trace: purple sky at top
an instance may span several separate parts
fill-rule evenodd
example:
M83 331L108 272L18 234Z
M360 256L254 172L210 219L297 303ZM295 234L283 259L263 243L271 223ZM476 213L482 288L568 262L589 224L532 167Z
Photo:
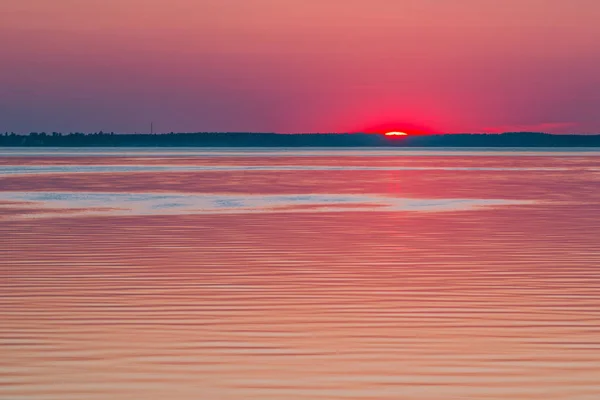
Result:
M385 124L398 127L419 125L443 132L526 130L588 133L600 131L600 0L0 0L0 131L88 131L147 132L152 120L157 131L233 131L334 132L362 130L370 126Z

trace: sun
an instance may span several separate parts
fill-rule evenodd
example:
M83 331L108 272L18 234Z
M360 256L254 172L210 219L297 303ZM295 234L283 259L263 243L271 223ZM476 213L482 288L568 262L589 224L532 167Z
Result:
M390 131L392 132L387 132L386 131L385 136L408 136L408 134L404 132L396 131Z

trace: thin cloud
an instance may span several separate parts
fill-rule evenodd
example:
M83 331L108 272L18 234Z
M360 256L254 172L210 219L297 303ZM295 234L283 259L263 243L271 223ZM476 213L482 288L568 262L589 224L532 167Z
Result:
M510 125L506 125L484 128L485 132L495 133L510 132L535 132L558 133L575 133L579 124L575 122L543 122L545 123L531 124Z

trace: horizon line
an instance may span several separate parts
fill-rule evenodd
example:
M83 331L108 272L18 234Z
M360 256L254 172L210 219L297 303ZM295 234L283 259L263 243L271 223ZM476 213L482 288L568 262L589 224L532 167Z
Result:
M51 136L55 134L62 135L73 135L77 134L90 135L160 135L203 134L246 134L269 135L384 135L386 132L362 132L358 131L352 132L277 132L255 131L186 131L178 132L174 131L166 132L129 132L107 131L102 130L96 131L71 131L67 132L55 131L50 132L42 131L32 131L28 133L0 130L0 136L13 135L23 136L40 135L47 135ZM530 134L559 136L596 136L600 135L600 131L596 133L580 133L576 132L566 133L555 133L539 131L506 131L502 132L446 132L424 133L408 133L407 137L422 136L468 135L493 135L516 134Z

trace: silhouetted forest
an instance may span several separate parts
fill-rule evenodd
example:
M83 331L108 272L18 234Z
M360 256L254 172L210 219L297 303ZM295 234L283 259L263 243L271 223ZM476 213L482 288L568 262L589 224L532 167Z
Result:
M63 134L54 132L50 134L44 133L32 133L25 135L10 133L0 134L0 146L5 147L600 147L600 135L558 135L530 132L517 132L498 134L444 134L398 137L387 137L377 134L351 133L341 134L287 134L265 133L180 133L158 134L120 134L99 132L86 134L80 133Z

